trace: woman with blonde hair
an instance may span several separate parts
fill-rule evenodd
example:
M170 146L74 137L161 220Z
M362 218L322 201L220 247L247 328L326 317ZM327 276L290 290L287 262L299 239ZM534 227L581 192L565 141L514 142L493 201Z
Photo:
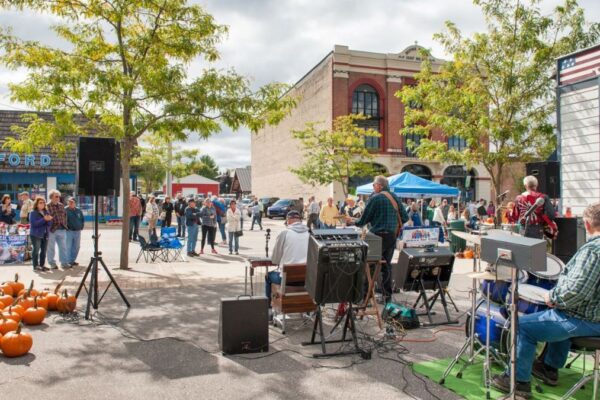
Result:
M145 217L148 223L148 229L150 234L156 235L156 229L157 221L159 217L159 209L157 203L156 205L155 196L151 195L148 200L145 211L146 213Z

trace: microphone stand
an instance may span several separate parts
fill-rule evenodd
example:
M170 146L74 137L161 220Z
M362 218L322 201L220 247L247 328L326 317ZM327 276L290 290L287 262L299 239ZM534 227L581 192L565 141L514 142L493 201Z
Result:
M269 227L266 231L265 237L266 241L265 246L266 258L269 258L269 242L271 235L271 231Z

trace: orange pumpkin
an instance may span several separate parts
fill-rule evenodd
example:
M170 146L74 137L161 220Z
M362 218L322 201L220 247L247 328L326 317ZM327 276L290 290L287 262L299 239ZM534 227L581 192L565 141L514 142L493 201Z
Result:
M18 296L22 296L26 293L29 292L30 295L34 297L38 295L38 291L35 289L34 288L34 280L32 280L28 289L22 289L18 294Z
M14 307L10 306L2 312L2 316L5 318L12 320L18 323L19 322L22 320L21 315L11 309Z
M17 298L16 304L21 306L23 308L23 312L34 305L34 298L29 295L29 291L27 291L24 295Z
M12 289L12 296L17 297L19 292L24 289L24 284L18 280L19 278L18 274L19 273L15 274L15 278L14 281L9 281L5 283L9 285L10 285Z
M15 331L16 330L18 326L18 322L15 321L11 319L5 317L4 314L0 314L0 334L3 335L11 331Z
M13 292L12 286L9 283L5 282L1 284L0 285L0 291L4 293L6 295L10 295L12 298Z
M10 306L13 302L13 300L12 295L5 293L7 292L0 291L0 303L1 303L6 307Z
M472 250L469 249L464 251L464 258L468 259L472 259L474 256L474 254Z
M34 298L34 306L27 309L23 316L23 322L28 325L38 325L42 323L45 318L47 313L46 309L39 307L37 303L37 298Z
M35 297L35 299L37 302L38 307L44 308L44 309L48 310L48 300L47 298L40 295L39 295Z
M21 332L22 324L19 324L17 330L13 332L9 332L0 339L0 348L6 357L17 357L22 356L28 353L32 346L33 340L30 334Z
M47 310L52 311L57 309L56 305L58 300L60 296L59 291L65 279L65 278L62 279L56 287L53 293L48 293L45 297L48 301L48 306Z
M72 295L68 295L67 289L65 289L62 294L62 295L57 301L56 306L57 310L61 313L70 313L74 311L76 307L76 301L77 301L76 297Z
M8 308L13 310L12 311L16 313L20 316L22 317L23 313L24 315L25 310L22 305L17 304L10 307Z

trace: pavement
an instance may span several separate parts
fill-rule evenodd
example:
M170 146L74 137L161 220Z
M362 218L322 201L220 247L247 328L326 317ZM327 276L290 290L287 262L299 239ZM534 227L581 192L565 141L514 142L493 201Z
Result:
M458 399L456 395L437 384L414 375L408 363L454 356L464 341L464 312L469 308L468 289L471 280L464 275L473 269L468 260L457 260L450 284L450 292L460 311L451 313L460 319L461 325L450 328L422 328L408 332L402 341L383 341L383 335L372 316L358 322L358 329L377 339L379 346L362 338L361 346L374 349L371 360L362 360L358 355L318 360L312 357L319 347L303 347L300 343L310 339L312 322L291 321L284 336L277 327L269 327L270 349L268 353L223 357L218 347L219 299L244 293L245 259L252 256L265 256L265 231L245 231L240 240L240 256L230 256L226 247L218 247L219 255L207 255L182 262L135 263L139 249L138 243L130 243L130 270L119 270L120 229L102 228L100 246L104 260L131 303L131 308L126 308L114 288L110 288L91 321L83 319L86 295L80 295L77 314L65 317L52 313L40 327L25 327L33 336L34 344L30 354L16 359L0 357L1 399L25 399L42 394L46 398L127 399L256 399ZM26 284L34 278L36 287L53 288L64 276L66 288L72 291L77 288L93 251L90 229L82 233L81 266L69 270L35 274L30 265L0 266L0 280L10 279L17 271ZM271 247L278 232L284 229L282 221L264 220L264 227L272 230ZM395 294L395 302L415 300L415 293ZM333 326L333 311L327 310L325 323ZM106 274L100 273L100 287L106 287Z

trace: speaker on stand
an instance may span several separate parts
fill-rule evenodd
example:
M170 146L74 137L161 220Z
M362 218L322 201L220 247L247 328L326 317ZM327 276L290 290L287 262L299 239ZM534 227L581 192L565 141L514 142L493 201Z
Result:
M561 194L560 189L560 163L556 161L546 161L542 162L526 163L526 174L534 176L538 179L538 191L547 195L552 199L560 198Z

